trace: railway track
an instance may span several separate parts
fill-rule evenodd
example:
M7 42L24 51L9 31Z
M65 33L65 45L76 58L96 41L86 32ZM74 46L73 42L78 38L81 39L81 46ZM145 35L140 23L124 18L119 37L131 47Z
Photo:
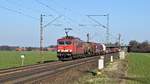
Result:
M1 84L5 83L3 84L7 83L6 84L10 82L12 84L13 83L18 83L16 82L11 82L13 80L19 81L17 80L26 76L29 76L31 74L32 76L32 73L41 69L46 69L44 68L48 67L56 66L62 63L59 61L59 62L55 62L42 64L37 65L29 66L24 67L16 68L5 70L0 71L0 84L3 83Z
M91 57L80 59L69 61L61 62L61 61L49 63L36 65L24 67L14 69L4 70L0 71L0 84L17 84L28 83L32 83L40 81L45 77L54 75L55 74L61 73L61 71L77 66L90 62L96 61L99 57L100 56L93 56L95 57Z
M51 64L55 64L61 61L58 61L56 62L45 63L39 64L31 65L20 67L7 69L1 69L0 72L0 76L2 76L8 74L19 72L27 70L33 68L31 69L35 69L41 67L41 66L44 67Z

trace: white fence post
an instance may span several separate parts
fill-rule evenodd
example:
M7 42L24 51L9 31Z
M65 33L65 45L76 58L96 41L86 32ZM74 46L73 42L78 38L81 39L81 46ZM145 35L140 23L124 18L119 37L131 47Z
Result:
M21 66L24 66L24 60L25 56L23 55L21 55L21 61L22 59Z
M100 56L102 57L98 60L98 69L100 70L104 68L104 56Z
M119 58L121 59L125 59L125 52L124 51L120 51L119 54Z
M110 62L113 62L113 56L111 56Z

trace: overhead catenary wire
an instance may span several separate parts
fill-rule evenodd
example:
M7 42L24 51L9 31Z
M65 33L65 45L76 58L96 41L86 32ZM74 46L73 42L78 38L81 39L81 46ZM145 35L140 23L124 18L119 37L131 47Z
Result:
M48 8L59 15L65 17L63 18L67 18L69 21L69 22L65 19L64 21L74 27L77 28L77 26L71 24L70 21L74 23L79 24L71 18L61 13L55 9L48 5L38 0L34 0L41 5L42 5Z
M92 16L91 18L89 14L89 16L87 15L90 19L94 20L94 22L98 23L99 25L96 26L101 26L106 29L107 29L108 26L107 27L104 25L93 19ZM67 8L62 8L65 10L69 10L70 13L71 10ZM56 3L55 0L50 0L55 3ZM80 26L85 26L81 24L82 25L78 24ZM58 5L62 7L62 5L60 4ZM108 16L106 15L100 15L103 16ZM97 16L99 16L98 14ZM108 25L110 24L106 24Z
M87 17L102 27L106 29L106 43L109 44L109 14L105 15L87 15ZM96 16L107 16L107 22L106 26L102 24L98 21L93 18L91 18Z
M112 32L114 33L110 32L109 33L110 38L116 41L117 39L118 41L117 35L113 35L116 33ZM96 26L94 27L99 26L101 25L97 25L85 24L81 24L78 26L82 27L86 27L87 25L90 26ZM96 35L98 35L98 32L93 35L91 35L91 39L92 37L91 41L94 37L95 38Z
M68 19L70 21L74 23L76 23L74 20L63 14L58 11L50 6L38 0L35 0L36 2L48 8L53 11L59 15L61 15ZM108 28L106 26L102 24L90 17L90 15L87 15L90 19L94 20L95 23L98 23L98 26L101 26L106 29ZM63 9L68 10L67 8L63 8ZM108 15L104 15L102 16L106 16ZM53 2L55 1L53 0L52 0ZM66 22L68 23L67 20ZM99 16L99 15L98 14L98 16ZM71 26L71 23L70 24ZM78 24L78 23L77 22L77 24ZM108 38L109 38L109 37L108 36Z
M12 1L8 0L5 0L6 2L11 4L17 7L17 9L18 7L20 11L22 9L29 10L36 13L40 13L40 11L36 9L30 8L32 7L26 7L28 6L24 7L23 5L11 0ZM20 0L20 1L21 1L22 0ZM42 13L43 13L43 12L42 11Z
M60 13L56 10L48 5L38 0L35 0L37 3L46 7L58 14L60 15Z
M64 7L59 3L54 0L48 0L56 4L58 4L58 6L59 6L65 10L67 10L71 11L71 10L65 7Z
M38 20L40 19L33 16L26 14L17 10L6 7L0 5L0 8L11 12L17 13L26 17L30 18L31 19Z
M81 33L82 32L78 32L82 30L79 28L77 27L79 27L78 24L80 24L71 18L61 13L55 9L48 5L38 0L35 0L36 2L48 8L58 14L63 16L63 17L67 19L64 19L65 22L69 24L71 25L69 26L73 26L70 28L74 28L72 29L77 28L78 28L78 29L79 30L75 32L79 33L76 35L80 35ZM67 8L63 8L62 6L60 7L64 9L67 10ZM77 25L75 25L71 24L74 23ZM63 25L58 25L61 26ZM54 1L53 0L53 2L54 2ZM59 4L59 6L60 6L60 5ZM68 10L69 10L69 9L68 8ZM73 23L71 23L71 22L72 22Z
M59 15L63 16L69 20L74 23L78 23L71 18L61 13L55 9L48 5L38 0L34 0L41 5L42 5L48 8Z
M70 9L71 8L62 7L64 6L60 3L56 2L56 0L48 0L50 1L56 4L58 4L56 5L63 9L69 12L75 13L79 13L77 14L81 15L83 14L79 12L75 12ZM74 21L73 22L75 21L72 19L70 19Z
M73 13L73 11L69 8L63 7L63 5L61 3L57 2L55 1L57 0L48 0L56 4L62 8L67 11L68 9L68 11ZM96 23L99 23L98 25L92 25L94 26L102 26L102 27L107 29L107 27L106 26L98 22L95 20ZM90 25L92 24L79 24L76 26L80 27L87 26L85 25ZM82 15L82 14L78 12L78 14ZM92 18L88 16L88 17L92 19ZM102 14L102 16L103 16L103 15Z
M55 18L51 21L42 27L44 28L48 26L58 19L62 17L63 16L59 16Z

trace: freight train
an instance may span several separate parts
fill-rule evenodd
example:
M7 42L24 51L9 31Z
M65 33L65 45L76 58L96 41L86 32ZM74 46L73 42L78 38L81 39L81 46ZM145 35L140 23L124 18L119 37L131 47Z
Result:
M57 40L57 55L58 59L62 61L70 59L71 60L73 59L86 57L99 55L115 52L119 51L116 49L118 48L112 49L105 48L107 47L104 44L91 42L85 42L83 41L79 38L71 36L66 36L64 37L63 37Z

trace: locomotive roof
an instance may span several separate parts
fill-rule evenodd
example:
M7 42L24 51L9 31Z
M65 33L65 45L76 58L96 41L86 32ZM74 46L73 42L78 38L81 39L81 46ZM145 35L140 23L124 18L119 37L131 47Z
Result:
M69 39L67 40L71 39L69 40L76 39L80 40L80 38L71 36L70 36L67 36L63 37L57 40L62 40Z

